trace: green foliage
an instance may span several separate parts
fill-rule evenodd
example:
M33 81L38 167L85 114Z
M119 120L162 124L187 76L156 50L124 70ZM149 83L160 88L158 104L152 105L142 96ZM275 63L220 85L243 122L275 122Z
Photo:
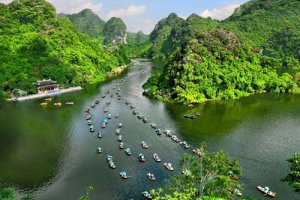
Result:
M105 23L100 17L91 10L89 9L85 9L80 12L76 14L68 15L66 15L78 29L79 31L88 35L95 38L99 38L104 36L103 31Z
M0 192L0 199L3 200L15 200L16 198L16 197L13 190L12 189L4 188L5 189L1 189Z
M148 35L146 35L141 31L137 32L139 33L128 33L128 45L126 45L126 48L128 53L128 57L135 58L150 58L151 56L151 50L152 44L150 40Z
M63 86L68 86L103 81L106 77L106 73L125 63L127 59L121 58L112 51L105 51L99 42L79 33L74 25L66 17L58 17L53 6L44 0L23 0L19 2L15 1L7 5L0 4L0 41L2 41L0 45L0 72L1 90L9 91L15 88L19 88L30 93L36 92L33 84L36 80L46 78L51 78L57 81Z
M189 200L194 199L218 199L222 198L231 199L235 197L234 193L235 189L241 190L241 185L237 181L233 179L234 175L236 177L241 174L241 168L237 160L232 160L228 158L227 154L222 151L214 153L210 153L205 150L203 145L200 149L204 156L199 157L194 155L185 154L184 159L182 163L182 171L185 172L189 172L189 173L177 175L170 179L167 184L165 189L161 189L153 190L152 193L158 200L181 199ZM212 198L217 197L219 198Z
M79 200L91 200L90 195L90 194L93 190L93 187L92 186L88 186L87 189L87 191L85 195L81 196Z
M104 30L103 30L105 37L104 43L107 44L111 43L115 40L118 41L123 39L121 38L124 38L127 32L127 29L125 24L122 20L122 19L116 17L112 17L111 19L107 21L104 27Z
M268 66L268 59L260 53L256 53L233 33L224 29L217 28L195 35L193 39L186 41L181 48L176 50L170 58L169 62L165 67L163 73L159 76L154 76L143 86L151 96L162 96L167 100L172 98L181 103L201 103L210 99L235 99L252 94L265 92L282 93L292 92L295 86L295 83L292 76L287 73L285 73L280 76ZM154 86L159 89L154 90Z
M298 152L294 153L294 154L292 158L288 159L289 165L289 167L291 171L285 178L285 181L288 181L289 185L297 192L300 192L300 153Z

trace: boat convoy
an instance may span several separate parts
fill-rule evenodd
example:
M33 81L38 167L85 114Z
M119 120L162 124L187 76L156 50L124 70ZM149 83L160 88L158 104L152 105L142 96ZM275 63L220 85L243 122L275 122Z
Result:
M166 138L168 138L175 143L177 143L185 149L190 149L190 145L186 141L179 138L171 130L167 129L163 131L158 126L155 122L151 122L150 126L154 131L155 135L160 136L164 134ZM117 138L118 144L118 148L124 151L127 156L132 156L131 148L127 146L123 140L122 132L123 124L118 122L115 132ZM114 118L120 118L119 114L112 115L109 111L109 106L113 97L113 94L110 95L111 98L104 106L103 112L105 116L102 122L98 126L105 129L109 123ZM93 121L92 116L92 110L100 103L100 99L97 99L91 106L85 108L86 118L87 123L89 127L89 131L93 133L95 130ZM150 121L142 114L137 112L136 108L128 102L126 100L125 104L129 105L131 113L138 119L142 121L142 123L146 124ZM275 197L276 193L272 192L268 187L257 186L258 191L259 190L267 196L271 197ZM127 81L127 78L123 78L113 89L114 90L118 88L116 93L118 100L122 100L120 92L121 85ZM107 162L110 169L116 169L117 167L113 159L112 155L107 154L106 157ZM164 162L163 165L165 169L171 172L175 170L171 162ZM200 158L205 156L204 150L196 148L191 151L200 157ZM146 162L146 156L142 153L137 153L137 160L141 163ZM153 153L152 159L157 163L161 163L162 160L158 154L159 153ZM149 171L145 176L151 181L156 181L156 178L154 174ZM144 141L140 141L141 149L148 150L151 146ZM120 177L125 180L131 177L126 174L128 173L124 170L119 173ZM153 199L152 195L147 191L143 191L142 196L147 199ZM96 151L99 156L106 152L99 146ZM191 172L187 170L183 170L182 173L185 176L192 176ZM103 101L107 97L110 92L111 91L107 91L105 95L102 96ZM97 138L103 138L102 132L97 132ZM242 196L241 192L237 191L233 192L238 196ZM231 176L235 176L232 173ZM97 126L97 124L94 125Z

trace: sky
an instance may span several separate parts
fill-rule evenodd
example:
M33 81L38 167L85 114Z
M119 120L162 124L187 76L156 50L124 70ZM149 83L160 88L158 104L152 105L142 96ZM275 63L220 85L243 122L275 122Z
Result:
M88 8L92 10L104 20L106 21L113 17L119 17L123 19L127 27L129 32L136 32L140 30L147 34L151 32L158 21L166 17L173 12L177 13L181 18L186 18L193 13L195 13L203 17L209 17L221 20L226 18L231 15L236 8L248 0L46 0L55 6L58 13L72 14L77 13L84 9ZM0 3L9 3L13 0L0 0Z

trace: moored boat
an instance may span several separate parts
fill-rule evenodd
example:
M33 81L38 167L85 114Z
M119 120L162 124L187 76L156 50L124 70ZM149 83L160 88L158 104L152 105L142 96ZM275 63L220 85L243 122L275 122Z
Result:
M188 149L190 147L187 143L186 141L182 141L178 143L186 149Z
M63 106L62 105L62 103L58 102L54 103L54 106L59 107Z
M99 102L101 101L97 100L96 99L95 104L99 104Z
M176 135L172 135L171 139L176 142L178 143L179 141L178 137Z
M143 117L143 115L142 114L138 114L137 117L138 119L142 119Z
M65 105L74 105L74 102L66 102Z
M116 113L115 118L119 118L119 114L117 114Z
M103 137L101 132L100 131L97 135L98 138L102 138Z
M122 122L121 124L120 122L118 125L119 128L122 128L123 126Z
M91 118L91 116L92 115L88 114L87 113L86 120L90 120Z
M263 187L261 186L257 186L257 189L267 196L274 198L275 198L276 194L276 193L269 190L271 189L267 186Z
M88 106L85 110L85 112L89 113L90 112L90 108Z
M94 108L95 106L95 104L93 104L92 103L91 108Z
M113 160L113 156L109 155L107 155L107 160L108 162Z
M117 128L115 132L118 136L120 134L121 130L119 127L118 130Z
M39 104L42 106L47 106L48 103L47 102L43 102Z
M106 123L104 121L102 124L102 128L106 128Z
M92 121L91 120L87 120L87 124L90 125L92 125Z
M173 134L172 134L170 130L165 130L164 133L166 136L171 137L172 137Z
M122 141L119 145L120 150L121 149L124 149L124 143Z
M116 169L116 166L113 161L109 161L109 163L108 164L111 169Z
M161 135L162 134L160 129L158 127L155 131L157 135Z
M132 110L132 114L135 115L137 114L136 110Z
M46 98L45 101L47 102L51 102L52 100L52 98Z
M169 171L174 171L174 168L173 168L171 163L164 163L165 168Z

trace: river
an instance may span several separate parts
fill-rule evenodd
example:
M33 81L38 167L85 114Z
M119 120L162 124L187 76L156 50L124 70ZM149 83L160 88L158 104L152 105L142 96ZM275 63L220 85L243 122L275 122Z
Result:
M94 189L91 193L91 199L142 199L141 192L164 185L166 179L179 172L179 164L183 154L186 150L164 136L157 136L149 124L145 124L132 115L129 106L124 103L129 102L135 106L137 111L144 114L151 121L157 122L162 129L171 129L180 137L195 145L205 141L210 151L216 151L222 149L232 157L239 160L243 169L243 176L239 179L245 186L244 195L259 198L264 197L255 189L258 184L270 186L277 194L276 199L299 199L300 195L292 191L286 182L280 181L289 170L286 160L296 151L300 151L300 95L257 95L237 100L214 102L209 102L190 108L184 106L168 104L148 98L142 95L142 85L156 68L156 64L145 60L133 60L134 65L118 78L99 84L86 87L83 91L59 96L51 104L44 108L39 105L43 100L37 100L19 103L0 103L0 159L0 182L15 189L19 197L29 195L41 200L64 199L77 199L86 192L87 186L91 185ZM92 111L92 115L96 130L102 132L104 138L98 139L95 133L90 133L85 118L84 108L91 105L97 98L102 100ZM119 122L123 123L122 133L126 147L130 147L133 153L131 157L126 156L123 150L119 150L115 130ZM116 95L111 99L109 94L104 100L100 98L106 91L117 92L113 89L124 76L133 76L123 84L121 92L122 100L117 100ZM106 104L110 100L109 112L113 114L119 113L120 118L112 118L105 129L101 130L101 122L105 116L103 110ZM153 153L158 153L163 161L171 162L175 168L175 172L168 172L161 163L155 163L151 157ZM106 160L107 153L113 156L117 169L113 170L108 168ZM59 109L51 105L56 101L65 102L70 100L74 102L73 106L63 106ZM195 120L187 120L182 116L186 113L201 113L200 117ZM130 177L128 180L121 180L118 174L124 169ZM149 171L155 174L157 181L151 182L145 177ZM137 158L138 153L143 153L146 158L146 163L140 163ZM149 150L141 149L141 141L146 141L150 146ZM95 154L97 147L102 147L105 152L101 155Z

